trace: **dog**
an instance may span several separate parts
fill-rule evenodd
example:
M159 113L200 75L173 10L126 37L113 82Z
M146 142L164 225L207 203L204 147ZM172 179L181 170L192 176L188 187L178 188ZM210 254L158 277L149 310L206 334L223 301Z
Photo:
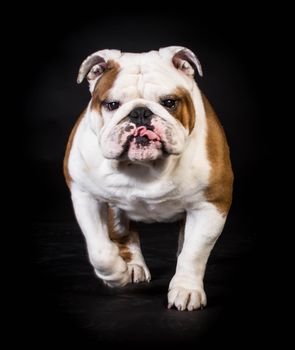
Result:
M147 223L181 221L180 228L176 272L169 284L168 297L168 308L191 311L204 307L207 303L203 283L206 264L210 253L224 226L232 200L233 175L228 146L223 129L206 97L197 86L195 79L196 71L202 77L202 68L197 56L185 47L171 46L144 53L123 53L118 50L101 50L90 55L81 64L77 80L79 84L87 76L91 97L89 104L76 123L69 137L64 160L64 175L70 191L76 218L85 237L90 262L93 266L96 275L109 287L120 287L129 283L150 282L151 276L141 251L139 237L132 221Z

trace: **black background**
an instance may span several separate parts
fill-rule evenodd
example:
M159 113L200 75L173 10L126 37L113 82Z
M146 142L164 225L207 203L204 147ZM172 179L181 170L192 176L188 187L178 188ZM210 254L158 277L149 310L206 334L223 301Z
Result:
M268 137L267 108L270 96L267 92L269 65L268 60L270 32L261 13L252 8L211 12L207 10L190 10L187 4L179 4L179 8L136 9L128 6L120 8L97 4L97 7L66 12L44 8L38 9L37 15L26 15L20 22L19 48L23 54L22 62L24 66L21 102L22 118L20 122L22 146L20 151L25 153L24 163L28 174L24 211L31 224L31 232L24 241L27 253L25 259L29 263L24 284L25 309L20 327L31 344L39 344L35 333L49 344L87 344L118 343L131 344L136 342L157 343L213 342L217 341L235 345L236 341L252 343L257 335L262 336L260 325L266 318L267 304L262 290L269 276L264 269L265 251L261 252L261 244L267 234L262 217L261 201L265 201L268 181L264 176L264 165L269 162L267 142ZM153 308L160 314L165 307L165 289L161 289L160 306L141 306L138 289L131 289L121 295L96 288L97 281L89 268L83 240L75 222L69 195L62 174L62 161L68 135L76 119L88 102L90 97L87 84L77 85L76 78L80 63L90 53L107 47L132 52L147 51L170 45L186 46L196 53L203 67L204 78L197 77L197 83L212 103L225 129L230 147L235 179L233 204L226 227L216 249L216 262L224 255L229 271L219 266L212 257L211 277L226 285L227 291L222 297L211 298L208 321L190 316L172 316L171 320L159 316L154 323L145 319L147 308ZM109 310L90 317L96 326L87 325L96 291L105 303L109 303L112 297L120 303ZM177 225L164 226L142 227L143 237L149 247L149 237L157 230L169 241L169 230L176 236ZM80 277L73 281L66 273L70 271L74 274L84 268L88 279L77 305L76 293L70 288L86 282ZM165 242L155 235L164 259L173 261L175 240L169 243L169 252L165 252ZM75 245L75 259L65 256L65 245L71 245L72 239ZM128 297L129 292L139 300L138 310L134 310ZM160 327L161 320L172 323L168 331ZM155 290L151 289L150 297L145 295L142 299L151 300ZM60 276L61 266L65 262L65 274ZM138 323L134 323L133 314L138 313ZM161 275L156 271L156 286ZM126 317L119 316L121 308ZM150 331L143 331L140 323ZM154 260L153 252L146 250ZM86 292L89 286L91 296ZM124 323L123 329L118 325Z

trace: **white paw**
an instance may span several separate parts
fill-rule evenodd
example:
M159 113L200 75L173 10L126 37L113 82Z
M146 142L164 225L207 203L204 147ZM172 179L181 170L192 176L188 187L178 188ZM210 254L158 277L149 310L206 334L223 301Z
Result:
M122 260L123 262L120 269L117 265L117 270L115 270L114 268L112 272L108 271L103 271L105 270L95 268L95 272L98 277L104 282L104 284L110 287L121 287L126 285L126 284L130 282L130 276L128 268L126 263Z
M151 278L150 272L146 265L144 265L133 263L128 263L128 268L130 279L130 281L128 282L137 283L146 281L149 282Z
M205 307L207 303L206 295L202 287L194 289L190 289L184 288L180 286L179 287L175 286L170 289L168 293L168 307L169 309L173 307L177 308L177 310L181 311L186 310L190 311L201 308Z
M130 282L130 276L127 264L126 263L119 254L119 251L116 245L111 245L108 250L106 248L102 253L95 252L90 255L90 260L94 268L96 275L107 285L111 287L120 287L125 285Z

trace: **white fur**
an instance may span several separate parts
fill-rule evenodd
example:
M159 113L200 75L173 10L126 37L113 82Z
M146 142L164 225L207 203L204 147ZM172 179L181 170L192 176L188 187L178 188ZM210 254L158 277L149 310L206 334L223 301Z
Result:
M185 238L181 252L178 257L176 272L169 285L168 302L168 309L174 305L179 310L185 310L186 308L190 311L201 307L206 306L206 296L203 287L203 280L206 264L210 253L223 228L225 221L225 217L219 213L217 209L212 204L206 203L198 210L191 210L187 211L186 225L184 234Z
M146 266L138 244L133 244L129 247L134 254L133 260L128 266L119 255L117 246L109 240L106 223L106 208L108 204L115 208L117 212L115 224L122 235L127 234L121 218L121 210L130 219L146 222L170 222L181 218L187 215L183 247L179 256L175 275L170 284L168 298L169 307L175 306L179 310L194 310L206 304L206 297L203 287L203 279L206 263L211 250L223 227L225 219L212 204L207 202L204 193L209 180L210 170L206 147L207 126L203 103L199 90L193 79L173 67L168 50L159 52L153 51L143 54L118 54L117 61L122 69L109 93L110 99L120 100L122 105L117 111L111 112L102 109L102 115L88 107L86 113L77 130L70 154L68 166L72 181L71 188L73 204L77 218L86 239L90 260L98 276L111 286L121 286L131 281L131 275L135 276L136 281L150 280L150 274ZM111 129L120 121L137 105L144 105L172 126L180 155L171 155L166 159L148 163L121 163L105 156L111 155L111 150L103 150L103 145ZM190 92L196 112L196 126L190 135L159 103L159 97L174 91L176 87L183 87Z

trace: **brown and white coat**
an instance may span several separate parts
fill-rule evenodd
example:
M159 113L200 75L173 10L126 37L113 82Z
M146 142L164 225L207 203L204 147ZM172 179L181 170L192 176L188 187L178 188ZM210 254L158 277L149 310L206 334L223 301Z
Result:
M180 236L176 272L170 283L168 295L168 306L183 310L193 310L206 305L206 297L203 286L203 279L209 254L222 230L231 204L233 178L227 142L222 128L210 104L198 88L193 76L195 68L202 75L201 67L195 55L188 49L181 47L169 47L141 54L122 53L117 50L102 50L90 56L82 63L78 78L80 83L87 74L92 97L86 109L77 122L70 136L64 162L64 173L71 192L75 213L86 240L90 260L98 277L110 286L122 286L129 282L149 281L151 277L140 249L139 236L129 220L147 222L164 222L183 220ZM139 125L132 114L138 107L148 111L148 127ZM167 100L176 101L171 108L162 103ZM138 137L145 137L148 143L138 144Z

